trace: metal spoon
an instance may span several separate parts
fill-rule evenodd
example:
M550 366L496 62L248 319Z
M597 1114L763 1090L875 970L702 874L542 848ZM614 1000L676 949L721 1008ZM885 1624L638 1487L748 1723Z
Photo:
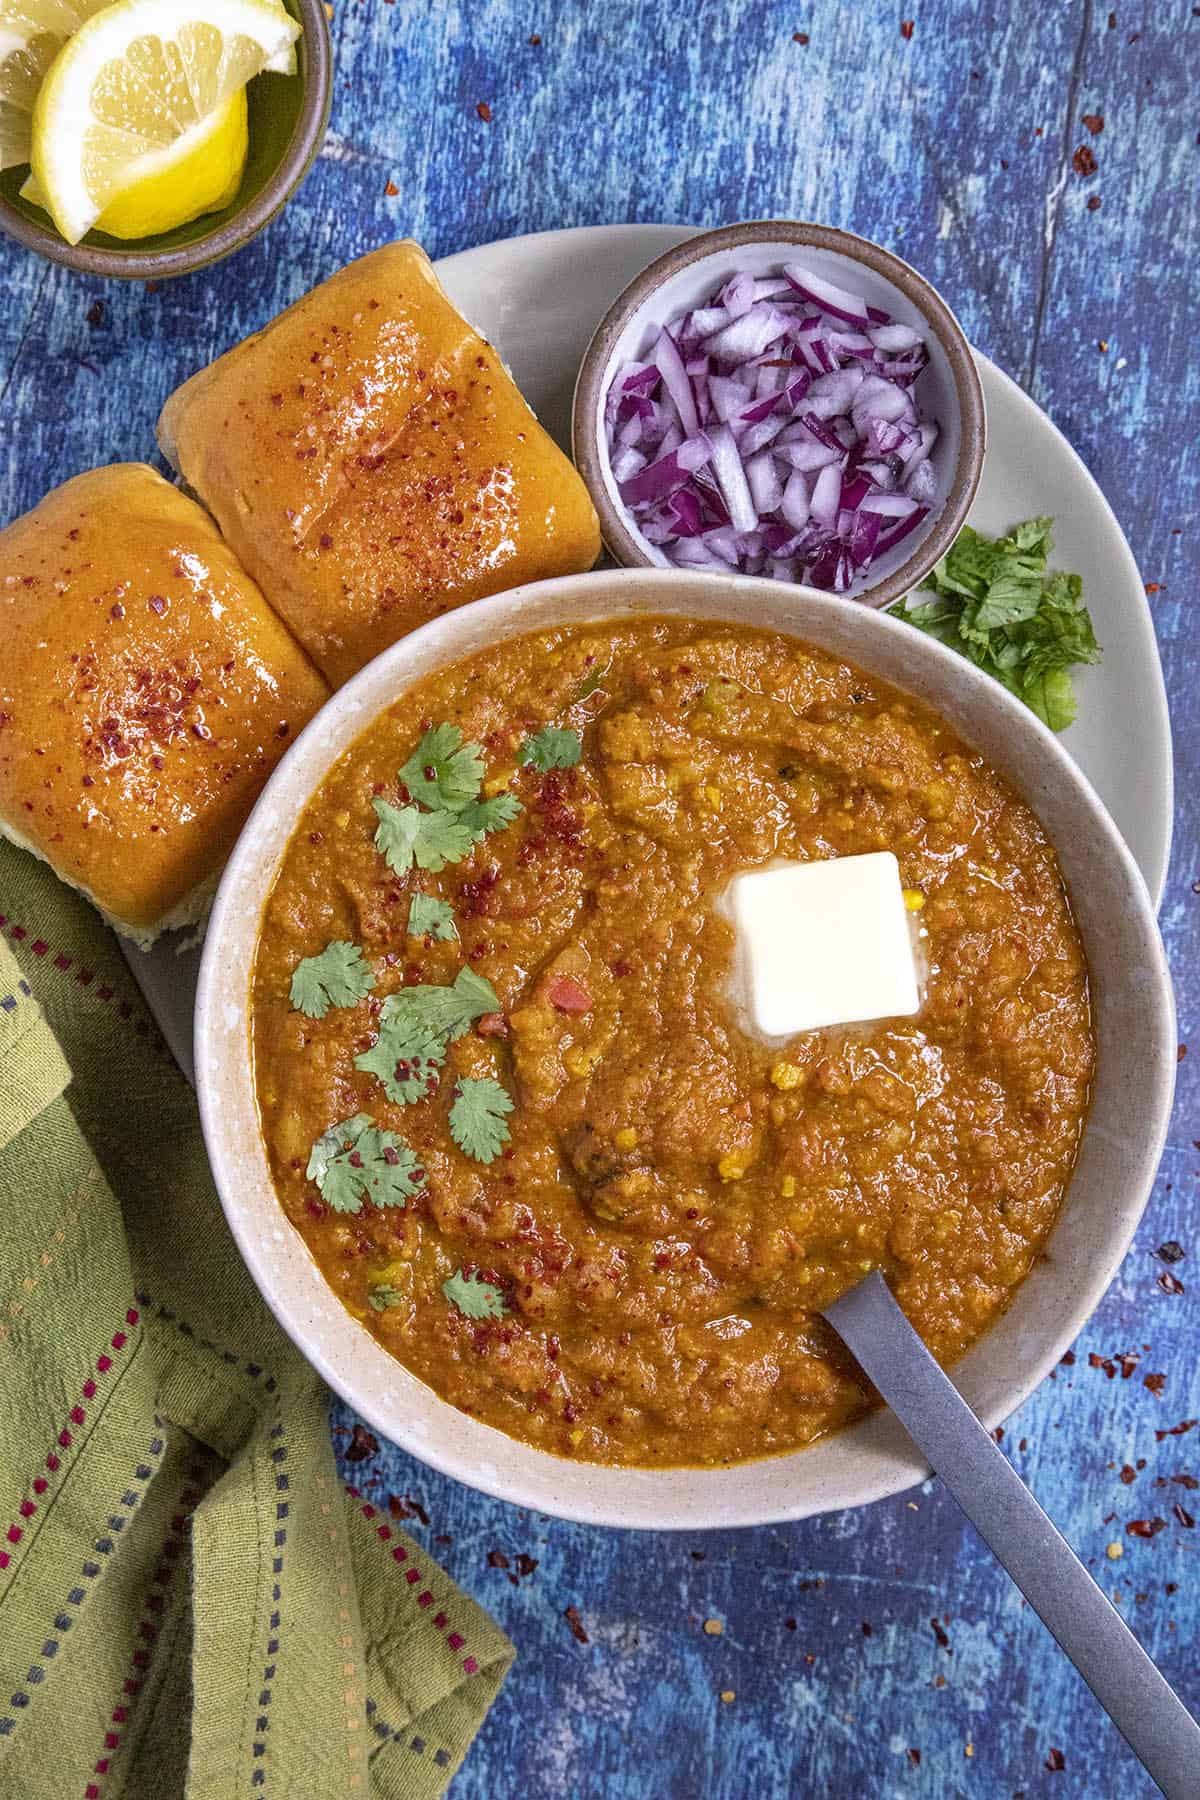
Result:
M1045 1624L1168 1800L1196 1800L1200 1792L1200 1726L1192 1717L905 1317L877 1270L825 1310L824 1315L855 1356L981 1536Z

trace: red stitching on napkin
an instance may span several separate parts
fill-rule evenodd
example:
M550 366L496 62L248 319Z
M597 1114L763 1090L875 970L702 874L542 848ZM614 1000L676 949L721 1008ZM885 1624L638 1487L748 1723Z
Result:
M456 1652L466 1648L466 1641L457 1630L446 1631L450 1622L446 1614L439 1611L432 1621L437 1630L447 1632L446 1640L449 1647ZM359 1490L347 1485L346 1493L358 1503L361 1515L368 1521L375 1520L378 1509L370 1503L363 1501ZM427 1577L413 1564L404 1571L407 1584L416 1585ZM465 1674L472 1675L478 1672L479 1664L473 1655L469 1654L460 1661ZM399 1564L409 1561L408 1551L402 1546L397 1545L390 1549L391 1558ZM416 1597L418 1605L425 1608L433 1603L433 1593L426 1589ZM383 1542L390 1538L391 1532L388 1526L378 1526L375 1531Z
M134 1651L130 1663L130 1672L122 1682L123 1699L114 1706L102 1742L103 1753L94 1764L92 1774L84 1789L84 1800L100 1800L104 1777L109 1771L113 1752L119 1748L122 1734L118 1728L128 1723L132 1709L129 1704L140 1692L158 1635L158 1623L165 1611L166 1600L191 1523L192 1512L202 1497L206 1471L199 1464L188 1467L179 1501L182 1510L173 1515L160 1548L158 1565L150 1580L137 1630L139 1640L149 1645L150 1649Z
M166 1045L148 1017L135 1014L128 1001L120 1000L116 1008L119 1018L131 1022L138 1035L148 1038L166 1061L172 1060ZM74 958L67 952L56 952L49 965L61 974L66 974L74 968L73 979L83 988L88 989L95 979L95 971L84 964L74 967ZM0 933L5 933L16 942L21 942L30 936L29 930L0 913ZM30 945L30 950L42 960L49 956L53 947L38 936ZM116 998L115 989L103 983L93 990L94 997L106 1003L112 1002Z
M31 1519L38 1511L37 1502L26 1495L19 1504L18 1518ZM47 1492L49 1484L41 1473L31 1479L29 1486L31 1493L40 1499ZM61 1459L53 1446L44 1459L44 1467L52 1476L61 1469ZM59 1430L53 1442L58 1448L69 1449L74 1441L72 1431L65 1426ZM15 1547L21 1542L24 1534L21 1526L15 1521L8 1527L4 1540ZM69 1419L76 1427L85 1424L87 1417L86 1409L77 1403L70 1410ZM113 1357L101 1353L94 1366L99 1374L106 1374L113 1366ZM90 1400L96 1392L95 1381L90 1376L82 1386L81 1395ZM0 1571L7 1570L12 1560L12 1551L0 1549ZM137 1323L139 1316L136 1308L130 1307L125 1313L125 1322L131 1326ZM118 1332L122 1348L127 1340L125 1334ZM116 1345L116 1338L110 1341Z

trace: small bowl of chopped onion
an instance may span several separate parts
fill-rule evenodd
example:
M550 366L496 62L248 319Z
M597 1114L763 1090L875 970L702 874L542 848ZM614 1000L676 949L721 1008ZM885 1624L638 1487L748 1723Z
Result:
M916 587L953 542L974 497L983 464L986 430L982 391L969 344L955 317L934 288L891 251L846 231L788 220L732 225L698 235L658 258L625 289L600 323L582 362L574 399L573 448L613 558L628 566L670 566L766 577L832 591L884 607Z

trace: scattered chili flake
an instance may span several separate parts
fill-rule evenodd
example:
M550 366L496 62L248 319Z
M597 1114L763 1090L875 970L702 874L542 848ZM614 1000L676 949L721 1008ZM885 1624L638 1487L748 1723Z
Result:
M1065 1769L1066 1764L1064 1754L1060 1748L1051 1746L1045 1764L1046 1770L1050 1772L1060 1772Z
M1085 178L1090 177L1097 172L1098 166L1096 157L1090 146L1085 144L1078 147L1072 157L1072 165L1078 175Z
M908 41L912 39L914 30L914 21L910 19L908 20L902 20L900 24L900 33L903 40Z
M395 197L399 194L399 189L397 185L390 177L385 186L384 192L387 197Z
M85 316L89 326L96 327L102 323L104 318L104 302L97 298L89 307Z
M516 1566L518 1574L523 1577L528 1577L532 1575L539 1565L539 1560L523 1552L516 1557Z
M802 46L807 46L810 41L809 34L804 32L797 31L792 34L792 41Z
M1182 1245L1176 1240L1165 1240L1157 1249L1156 1253L1162 1261L1172 1265L1180 1262L1185 1259L1186 1253ZM1200 1140L1195 1146L1200 1149Z
M1093 212L1098 211L1101 207L1102 202L1100 194L1092 194L1088 199L1086 204L1088 212Z
M1167 1269L1158 1274L1157 1283L1162 1290L1169 1295L1182 1295L1185 1291L1185 1285L1172 1273Z
M476 104L475 109L479 118L484 122L488 123L492 122L492 112L488 102L481 101Z
M576 1606L572 1604L564 1608L564 1616L575 1640L582 1645L586 1645L591 1641L583 1625L580 1615Z
M1195 1518L1177 1501L1173 1507L1175 1517L1180 1525L1187 1529L1193 1529L1195 1525Z
M1102 353L1107 353L1109 346L1109 341L1101 339L1102 340L1097 340L1097 348Z
M1082 124L1094 135L1099 135L1104 129L1105 119L1103 114L1095 113L1087 113L1082 115Z
M907 1757L914 1768L919 1767L921 1763L921 1752L919 1748L909 1747L907 1750Z
M950 1641L948 1635L935 1615L929 1622L938 1646L946 1651L950 1651Z
M1076 1361L1076 1355L1072 1350L1068 1350L1060 1359L1060 1366L1072 1366Z
M1145 583L1145 592L1149 595L1157 594L1162 591L1163 584L1156 582Z
M489 1568L507 1570L512 1566L509 1557L500 1550L488 1550L486 1561Z
M1126 1526L1126 1534L1144 1540L1152 1539L1157 1533L1166 1528L1166 1521L1160 1517L1149 1519L1139 1519L1128 1522Z
M1132 1465L1125 1463L1120 1470L1119 1479L1126 1485L1130 1485L1136 1480L1136 1472Z
M380 1447L377 1438L360 1423L356 1422L353 1428L351 1442L344 1452L345 1460L352 1463L359 1463L374 1457L378 1452Z
M861 1626L862 1636L870 1638L873 1634L873 1629L870 1623L866 1621L862 1621Z
M1143 1379L1143 1385L1157 1397L1162 1395L1165 1384L1165 1373L1149 1373Z
M528 42L532 47L539 47L542 43L542 37L536 32L530 35Z

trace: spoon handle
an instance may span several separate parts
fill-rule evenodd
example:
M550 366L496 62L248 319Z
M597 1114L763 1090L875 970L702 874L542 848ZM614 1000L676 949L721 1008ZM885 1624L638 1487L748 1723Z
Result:
M1195 1800L1200 1791L1200 1728L909 1323L877 1270L828 1308L823 1315L838 1332L979 1533L1073 1663L1168 1800Z

